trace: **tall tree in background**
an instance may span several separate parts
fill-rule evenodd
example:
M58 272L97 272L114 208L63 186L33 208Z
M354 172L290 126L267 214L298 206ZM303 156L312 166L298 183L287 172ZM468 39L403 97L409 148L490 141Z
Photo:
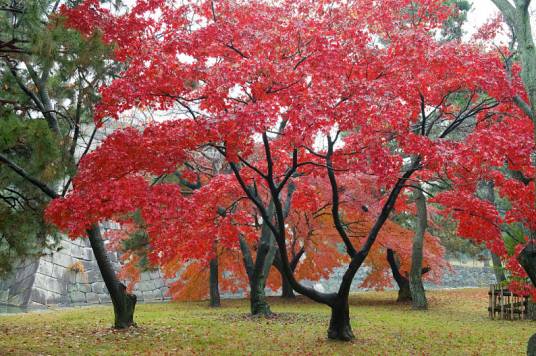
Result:
M504 19L512 31L513 41L518 46L510 48L516 52L507 54L517 57L521 66L520 76L524 89L517 87L518 91L513 93L513 101L519 108L532 122L533 135L532 139L533 145L530 155L533 169L536 167L536 148L534 144L536 140L536 44L533 37L533 33L530 10L531 0L515 0L511 2L507 0L491 0L501 12ZM528 215L521 219L528 230L529 240L517 256L518 261L529 277L534 287L536 287L536 247L534 243L536 236L536 195L534 169L524 178L528 178L526 193L532 194L532 207L523 208ZM536 334L531 337L528 346L528 353L536 356ZM506 67L510 65L505 62Z
M97 129L92 120L94 103L98 100L97 88L113 73L114 65L107 65L105 61L112 51L102 43L99 33L86 37L64 27L64 20L58 13L62 1L11 1L7 7L3 7L0 18L1 33L0 44L2 96L0 100L0 109L2 116L0 154L0 174L3 217L10 218L0 221L2 240L2 270L8 270L16 259L40 254L47 247L53 247L59 237L43 220L43 210L49 200L63 196L69 190L80 159L89 151L95 138ZM115 311L115 326L119 328L132 326L135 297L125 293L124 287L117 278L107 255L98 225L88 227L87 235L113 303Z
M27 36L35 25L36 7L26 7L23 2L12 1L0 11L0 27L2 31L0 42L0 83L2 90L0 101L0 114L2 118L0 129L0 153L3 157L12 159L17 165L24 164L27 171L47 184L53 183L64 177L63 153L58 144L59 126L57 118L52 114L37 120L34 115L46 111L39 99L33 100L24 91L29 83L19 78L16 67L19 58L26 56L29 47L35 48L44 43L46 39ZM0 165L0 172L0 235L0 274L8 273L21 259L39 256L46 249L56 247L58 239L43 220L43 212L49 199L36 187L5 165Z
M532 121L534 132L533 138L536 142L536 44L533 37L529 7L532 0L515 0L513 4L505 0L491 0L501 12L504 18L512 30L514 39L517 44L516 50L520 60L521 68L520 76L524 86L525 92L515 93L514 101L517 105ZM520 263L527 272L533 283L536 285L536 248L533 243L529 243L519 256ZM531 239L536 239L536 225L531 221L528 227L531 232ZM532 165L536 168L536 148L533 148L531 155ZM536 210L536 190L533 186L534 202L534 207ZM532 185L534 185L534 176L533 181Z

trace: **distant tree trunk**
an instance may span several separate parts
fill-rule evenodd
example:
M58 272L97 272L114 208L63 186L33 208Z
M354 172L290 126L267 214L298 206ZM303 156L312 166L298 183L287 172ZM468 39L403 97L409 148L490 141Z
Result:
M295 294L288 280L285 276L284 273L280 272L281 276L282 284L282 292L281 297L285 299L291 299L295 298Z
M399 288L397 302L407 302L412 300L410 288L409 280L401 274L399 268L399 264L397 263L394 251L391 249L387 249L387 260L390 266L394 280L395 280Z
M101 236L100 229L96 224L91 229L87 230L87 234L101 274L111 298L114 308L115 318L114 327L118 329L122 329L137 325L134 323L134 313L137 300L136 295L127 293L125 285L118 280L105 248L104 243Z
M210 276L209 280L210 290L210 307L220 307L221 305L220 295L219 288L219 276L218 261L218 257L216 256L210 260Z
M497 283L501 283L507 280L502 266L502 263L499 256L492 252L490 252L493 266L493 268Z
M415 200L417 211L417 222L416 229L413 241L412 252L412 261L410 273L410 287L412 299L412 307L415 309L427 309L427 301L424 288L422 281L422 269L424 237L427 226L427 216L426 199L423 193L420 189L415 189L414 192L416 198Z
M276 268L280 274L281 279L282 291L281 297L285 299L290 299L295 298L295 294L289 281L282 269L282 262L279 253L276 253L273 264Z
M488 201L495 205L494 181L489 181L481 180L479 186L480 184L481 199ZM494 272L496 279L497 283L500 283L506 280L506 278L503 270L501 261L499 256L497 256L494 252L490 251Z
M522 69L520 75L524 85L525 92L528 98L528 102L518 95L513 96L514 103L533 121L533 137L536 141L536 44L532 35L531 16L529 8L531 0L516 0L512 2L507 0L491 0L496 5L511 28L514 36L518 44L517 51L521 64ZM534 253L534 248L530 242L518 257L520 263L526 271L535 287L536 287L536 275L530 275L536 273L536 253ZM528 343L527 354L536 356L536 333L530 339ZM533 167L536 167L536 150L533 149L531 157ZM531 238L536 240L536 232L532 226ZM533 207L536 207L536 189L533 198Z

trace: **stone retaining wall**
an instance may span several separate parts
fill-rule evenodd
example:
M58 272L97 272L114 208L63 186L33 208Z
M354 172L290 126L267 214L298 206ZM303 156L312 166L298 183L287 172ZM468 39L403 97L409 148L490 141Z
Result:
M110 299L103 281L88 240L84 239L70 240L65 238L61 243L61 249L57 252L51 253L33 261L25 261L17 267L11 277L0 281L0 303L18 306L53 305L73 305L107 303ZM495 277L491 268L481 264L460 263L452 260L452 271L445 271L441 284L424 283L426 288L433 288L486 287L490 284L495 283ZM139 301L155 301L168 299L166 282L159 271L141 273L141 280L134 289ZM335 270L330 279L317 282L303 282L322 291L336 291L341 281L344 269L340 268ZM357 273L352 286L352 291L363 290L358 288L369 272L368 267L363 267ZM116 253L109 253L110 259L115 268L119 270L120 266ZM223 297L242 297L244 293L223 294ZM272 296L278 292L269 291ZM393 289L397 286L393 283Z
M61 243L61 249L57 252L46 255L34 261L25 261L17 267L11 277L0 282L0 303L19 306L36 305L73 305L106 303L111 301L103 281L88 240L84 239L71 240L65 238ZM168 288L165 283L160 271L142 273L141 278L134 291L140 301L150 301L167 299L166 294ZM109 257L115 269L119 270L120 266L116 253L110 253Z

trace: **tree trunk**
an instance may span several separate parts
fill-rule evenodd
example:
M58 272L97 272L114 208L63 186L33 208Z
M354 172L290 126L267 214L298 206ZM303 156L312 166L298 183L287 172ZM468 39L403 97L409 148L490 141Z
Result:
M111 298L114 308L115 317L114 328L121 329L128 328L136 325L134 321L134 312L137 299L136 295L127 293L126 286L117 279L115 272L109 259L101 236L100 229L96 224L91 229L87 230L87 234L101 274Z
M409 282L406 278L404 282L404 283L398 285L399 287L397 302L402 303L412 301L412 297Z
M526 318L530 320L536 320L536 303L531 299L533 298L529 298L527 308L527 314Z
M348 296L344 297L339 297L336 301L331 307L331 317L329 325L328 334L328 338L331 339L345 341L349 341L355 338L351 328L349 312Z
M244 264L249 281L250 289L250 309L252 315L267 316L272 314L269 305L266 300L265 291L266 276L264 275L265 267L265 263L270 256L273 260L273 254L270 254L270 241L266 242L266 235L261 235L257 252L256 259L254 263L248 244L241 235L239 238L240 247L242 254Z
M527 273L532 283L536 286L536 247L533 242L529 242L519 254L517 258L519 263L524 269Z
M262 277L257 275L251 280L250 287L250 304L251 314L255 316L268 316L272 315L270 307L266 300L266 297L264 289L265 285Z
M536 286L536 247L533 242L529 242L520 253L517 258L519 263L527 273L533 285ZM536 317L536 304L530 299L528 303L527 318L535 321ZM534 348L536 343L536 337L533 335L529 341L528 347L532 349L533 354L536 355L536 349Z
M282 292L281 297L285 299L291 299L295 298L295 295L291 285L284 273L280 271L281 278L282 284Z
M102 240L99 225L94 225L86 231L87 235L104 282L110 295L114 309L115 318L114 327L120 329L134 326L134 312L137 299L136 295L127 293L125 285L119 281L109 259ZM0 154L0 161L6 164L16 173L33 184L50 198L55 199L59 197L56 191L49 187L44 183L28 174L25 170L4 156Z
M266 280L275 255L276 249L272 232L267 224L263 222L261 229L261 236L259 240L254 268L250 280L250 297L251 311L252 315L267 316L272 314L269 305L266 300L265 289ZM274 209L273 203L271 203L268 209L269 216L272 217Z
M390 266L394 280L395 280L399 288L397 302L407 302L412 300L411 292L410 289L409 280L400 273L399 269L399 265L396 260L394 251L391 249L387 249L387 260Z
M264 248L263 249L259 248L257 252L257 259L254 263L249 247L242 235L239 238L240 247L242 254L244 264L249 281L250 289L250 310L252 315L264 315L266 316L271 315L271 311L265 297L263 278L259 278L258 270L263 271L263 268L258 269L258 266L256 262L262 262L262 267L264 264L265 254L266 252Z
M498 257L495 253L491 252L491 256L493 267L493 268L497 283L501 283L507 280L502 266L502 263L499 256Z
M494 181L490 181L482 180L479 185L480 185L481 197L482 199L490 202L495 205ZM497 283L500 283L506 280L506 278L502 267L502 263L499 256L498 256L490 250L493 266L494 272L496 279Z
M273 256L267 250L265 254L258 251L256 262L256 267L254 270L252 277L250 281L250 296L251 314L259 316L268 316L272 315L270 307L266 300L266 295L265 290L267 275L265 272L264 268L258 268L257 265L262 263L264 260L266 263L270 256L273 260Z
M209 280L210 288L210 307L220 307L221 305L220 295L219 288L219 281L218 260L217 256L210 260L210 276Z
M273 266L277 269L280 274L281 279L282 291L281 297L285 299L288 299L295 298L295 294L290 282L284 273L280 254L278 249L273 261ZM291 268L294 273L294 269L291 262Z
M427 301L424 288L422 281L422 269L424 237L427 226L427 215L426 200L423 192L419 189L415 189L414 193L416 197L415 201L417 210L417 224L412 249L412 261L410 273L410 287L412 299L412 305L413 309L427 309Z

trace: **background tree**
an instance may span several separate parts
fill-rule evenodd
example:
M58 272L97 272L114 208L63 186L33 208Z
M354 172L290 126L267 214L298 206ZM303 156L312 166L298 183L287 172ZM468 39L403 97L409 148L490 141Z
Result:
M507 53L505 64L511 75L512 69L510 61L514 56L518 58L521 68L519 74L520 84L516 75L514 89L512 96L514 103L518 106L519 110L531 120L533 136L531 149L529 155L532 161L532 168L536 167L536 149L534 145L536 138L536 52L532 30L530 10L531 0L515 0L511 2L504 0L491 0L500 11L505 21L511 30L513 39L509 52L516 51L512 53ZM531 206L525 206L523 210L526 215L519 220L528 229L529 243L520 245L525 247L516 254L519 262L535 287L536 283L536 249L533 242L536 229L534 220L536 205L536 190L534 186L533 174L534 169L523 172L529 174L523 176L529 179L526 183L525 193L533 197ZM536 354L536 334L529 339L528 354ZM513 261L509 264L514 271L518 272Z
M97 130L92 121L93 107L98 98L97 87L113 74L115 67L105 61L110 55L110 49L102 43L100 33L85 37L77 32L64 27L64 20L57 12L65 6L59 1L13 1L1 11L0 23L3 31L0 40L2 93L1 110L5 121L2 125L2 143L0 155L2 183L3 209L10 220L1 223L4 246L9 245L1 251L16 259L40 254L47 247L54 247L58 240L51 227L44 222L43 210L49 200L65 195L69 189L80 159L92 148ZM135 297L125 294L124 287L116 277L105 250L98 226L88 227L88 235L93 251L114 305L116 315L115 326L120 328L132 325ZM12 265L12 259L5 263ZM11 254L14 246L16 254Z

